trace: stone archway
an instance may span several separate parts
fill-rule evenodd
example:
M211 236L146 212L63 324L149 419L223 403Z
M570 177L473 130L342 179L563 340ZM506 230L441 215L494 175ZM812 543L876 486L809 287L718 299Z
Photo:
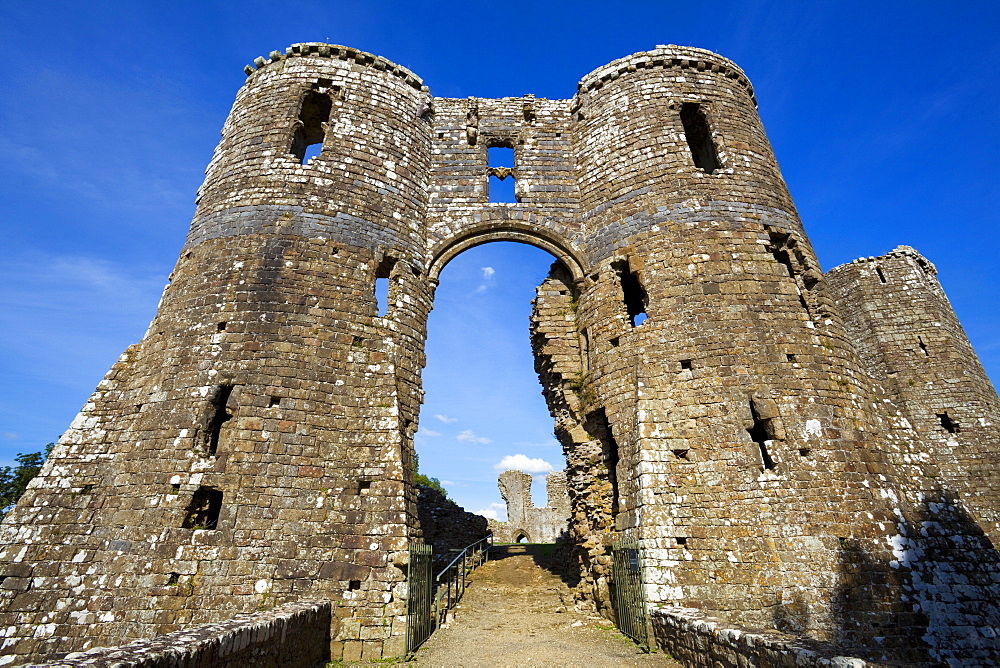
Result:
M585 275L587 267L581 253L573 247L565 235L553 229L512 220L499 220L479 223L464 229L460 233L439 241L430 248L429 257L428 276L433 280L437 280L441 271L451 260L464 251L477 246L496 241L508 241L528 244L547 251L566 267L574 280L579 280Z

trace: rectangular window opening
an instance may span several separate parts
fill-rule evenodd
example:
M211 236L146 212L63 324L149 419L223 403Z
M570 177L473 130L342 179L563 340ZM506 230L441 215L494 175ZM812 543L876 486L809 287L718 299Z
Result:
M304 164L321 153L327 125L331 117L332 109L332 99L329 94L319 92L311 89L304 97L298 119L296 123L290 152L297 159L300 164Z
M385 257L380 263L376 270L376 274L374 290L377 312L378 317L383 317L387 315L391 298L390 289L390 280L391 274L396 262L395 258Z
M711 131L705 114L699 103L683 103L680 116L684 129L685 137L690 149L695 166L710 174L721 167L718 159L716 148L711 136Z
M488 203L517 203L516 180L514 172L515 164L514 150L512 145L493 144L487 147L488 185Z
M358 494L365 494L369 492L371 488L372 482L367 480L359 481L358 488Z
M616 517L620 509L618 472L617 470L620 459L618 445L613 435L613 431L604 409L602 408L587 415L586 431L599 441L602 447L602 452L607 471L608 481L611 487L610 511L612 519Z
M747 429L751 439L759 448L763 468L767 470L772 470L776 468L776 464L772 458L768 449L768 443L771 439L771 430L769 426L770 419L761 419L753 402L754 401L750 401L750 408L753 421L753 426Z
M796 354L792 353L786 353L786 360L789 362L795 362L797 361Z
M502 178L494 174L490 174L488 184L488 203L518 203L515 178L510 174Z
M675 537L676 544L679 545L683 546L687 544L687 537Z
M168 580L167 585L175 585L179 584L180 573L175 572L170 572Z
M227 321L222 321L217 324L217 331L225 331L227 327Z
M189 529L195 529L214 530L218 528L218 523L223 501L223 491L208 487L200 487L193 495L190 503L187 508L182 528Z
M268 407L276 407L280 405L281 398L277 396L271 396L269 400Z
M349 591L355 591L360 590L361 586L361 580L349 580Z
M683 370L692 370L692 360L688 359L680 360L680 368Z
M213 410L208 424L206 445L209 454L216 454L224 426L234 416L226 409L234 388L234 385L222 385L217 387L213 397L210 401Z
M644 289L637 274L631 271L627 260L613 263L614 270L618 273L623 294L624 303L631 326L636 327L640 325L647 319L646 308L648 304L648 295Z

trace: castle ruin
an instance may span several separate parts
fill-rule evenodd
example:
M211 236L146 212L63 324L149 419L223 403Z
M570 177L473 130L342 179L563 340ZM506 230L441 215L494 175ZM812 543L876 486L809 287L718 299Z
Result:
M531 543L551 543L566 537L571 512L565 474L560 471L549 473L546 477L547 504L543 507L535 507L531 493L532 475L518 470L507 470L499 475L498 485L507 509L507 519L504 523L489 519L489 528L497 542L506 543L526 542Z
M198 194L195 218L154 320L144 338L123 353L56 446L39 476L3 522L0 555L0 624L5 664L44 659L91 646L120 644L295 601L329 600L332 658L380 658L405 652L408 546L421 540L413 465L427 320L441 268L470 246L501 240L534 244L557 258L535 301L530 334L537 368L567 461L571 543L582 579L578 594L606 610L614 593L608 555L611 541L626 538L638 544L649 607L696 609L729 621L838 644L862 656L913 664L987 664L999 657L1000 469L996 464L1000 402L926 259L908 247L821 272L762 127L751 83L735 63L705 50L665 45L612 62L583 77L573 98L436 99L416 75L386 59L343 46L309 43L258 59L248 70ZM489 176L514 177L517 203L489 203ZM513 165L489 167L490 147L513 148ZM374 285L388 280L388 304L377 304Z

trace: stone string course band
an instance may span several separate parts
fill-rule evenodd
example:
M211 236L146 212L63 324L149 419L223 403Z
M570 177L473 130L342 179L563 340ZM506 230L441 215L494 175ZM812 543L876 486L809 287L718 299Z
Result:
M443 545L454 523L472 537L483 525L437 499L420 500L413 472L426 328L441 270L454 256L478 244L502 240L534 244L556 259L534 300L528 332L542 389L567 461L563 477L570 506L552 504L568 543L558 550L577 585L575 605L614 615L613 543L634 541L645 601L658 617L686 608L736 626L821 644L860 661L906 665L996 665L1000 658L1000 472L1000 402L927 259L908 247L822 271L795 208L760 120L752 87L738 66L709 51L669 45L618 60L583 77L573 98L434 98L419 77L382 58L343 46L309 43L253 61L197 195L190 231L148 333L115 362L0 528L0 666L61 659L69 653L192 630L299 601L330 601L325 646L331 660L376 660L406 653L409 547L422 542ZM515 202L491 202L490 174L514 179ZM671 630L671 647L699 646L699 621ZM793 663L798 656L784 640L768 646L767 661ZM488 150L511 149L511 164L490 165ZM730 647L722 666L759 660Z

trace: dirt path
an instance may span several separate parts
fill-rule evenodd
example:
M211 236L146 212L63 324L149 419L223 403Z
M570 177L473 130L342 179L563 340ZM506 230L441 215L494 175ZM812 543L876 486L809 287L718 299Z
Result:
M538 564L546 563L541 546L494 547L497 558L478 569L452 621L437 630L417 653L414 664L420 666L659 666L677 667L681 665L661 653L645 654L606 620L573 611L571 589L556 575Z

